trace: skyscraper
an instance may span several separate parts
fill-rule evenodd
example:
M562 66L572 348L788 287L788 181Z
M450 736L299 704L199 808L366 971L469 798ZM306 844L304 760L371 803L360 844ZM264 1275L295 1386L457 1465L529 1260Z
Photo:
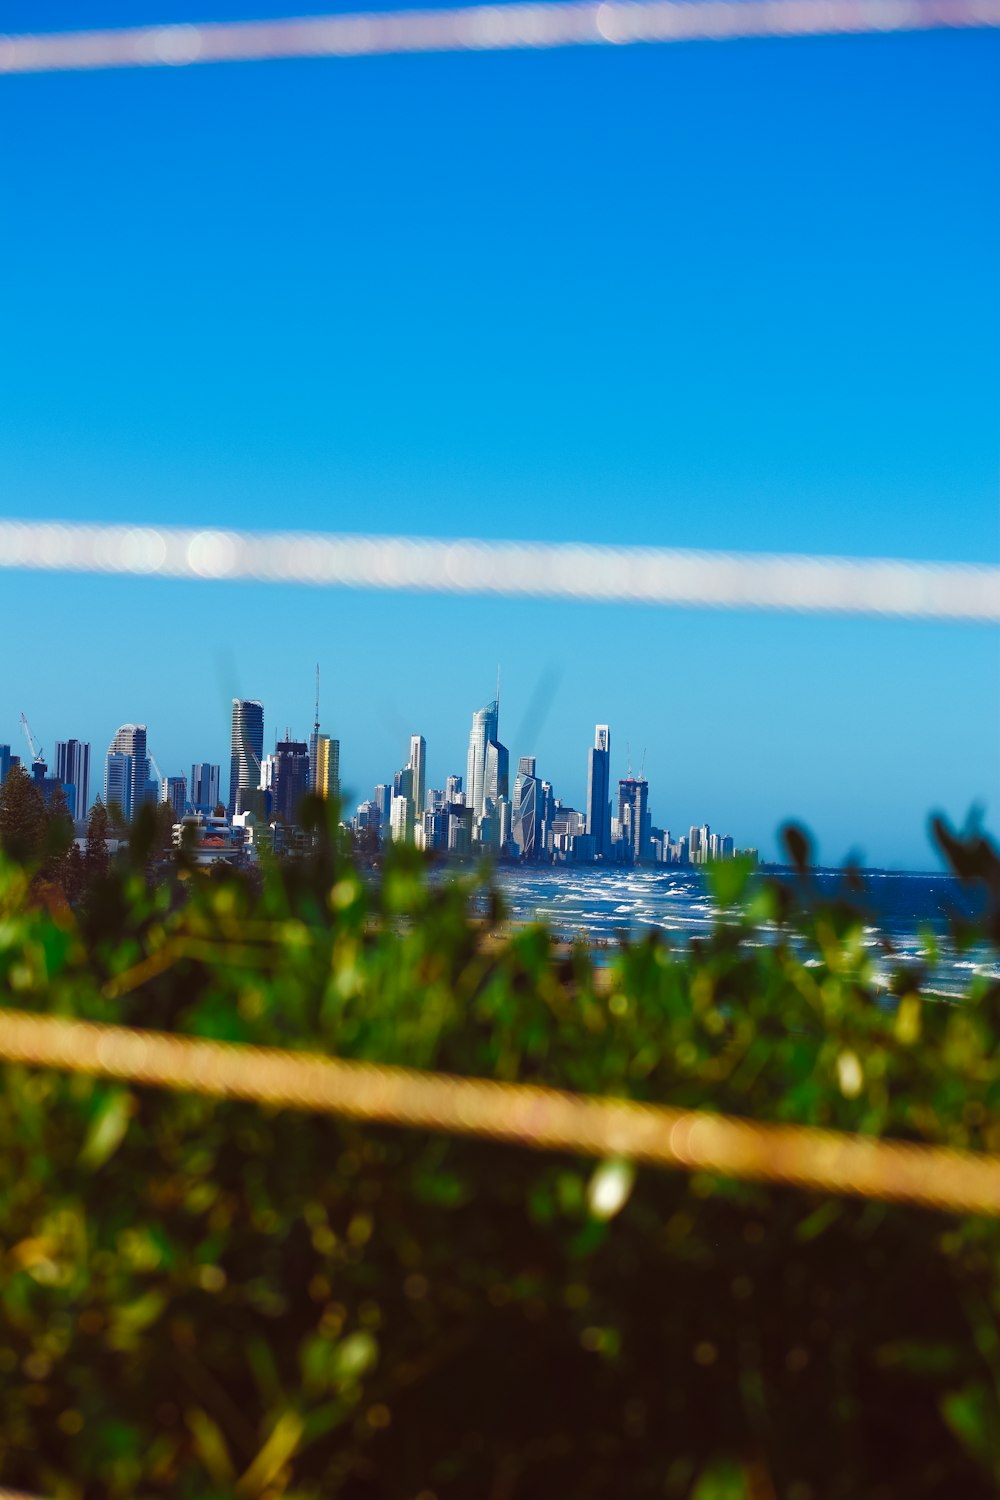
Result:
M483 798L483 811L497 807L501 799L506 799L509 795L509 756L507 748L493 738L487 742L485 760Z
M520 759L518 772L515 779L512 812L512 837L519 850L521 859L527 861L537 860L540 856L541 810L540 801L541 783L535 774L535 756L525 756Z
M611 850L610 751L610 731L608 725L597 725L595 729L595 743L588 755L588 785L586 811L586 832L593 837L596 858L609 859Z
M12 764L17 763L16 758L12 756L10 744L0 745L0 785L2 785L10 771Z
M90 744L72 739L64 742L57 741L55 748L55 774L65 787L72 787L72 793L66 796L70 812L75 821L86 819L89 799Z
M315 770L311 786L318 796L336 801L340 799L340 741L320 733L316 738L316 746L310 745L310 761L315 754Z
M463 790L462 777L456 774L448 775L445 790L445 801L446 805L460 800L463 795Z
M119 805L126 821L132 821L141 805L149 796L149 762L147 752L147 729L145 725L126 724L120 727L110 744L106 759L104 798L106 807L113 801ZM152 796L155 800L157 790L154 783Z
M390 829L392 842L405 842L412 839L414 825L413 816L413 805L411 799L405 795L393 795L390 812Z
M412 796L416 815L419 819L425 811L426 799L426 742L423 736L411 735L410 743L409 767L412 771Z
M213 813L220 800L221 769L219 765L208 763L193 763L191 768L190 791L190 801L193 812L208 815Z
M263 753L263 705L258 701L233 698L232 702L231 769L228 810L230 817L235 813L237 792L242 788L257 789L260 783L261 760Z
M129 816L128 810L131 804L133 773L133 758L123 752L109 750L106 759L104 789L104 802L106 807L116 806L127 820Z
M650 836L650 816L647 809L648 785L644 777L636 778L630 776L619 781L618 818L622 838L628 849L631 862L641 863L647 857L647 847Z
M474 817L481 816L484 809L486 762L486 749L488 742L497 740L498 730L498 701L494 701L473 713L467 759L466 792L466 805L470 807Z
M374 800L378 815L378 822L380 827L388 830L389 824L393 791L392 785L385 783L375 785L374 792Z
M394 774L392 792L394 797L406 797L413 801L413 768L408 765Z
M162 802L172 806L178 824L184 817L187 810L187 778L181 777L165 777L162 786Z
M307 743L290 740L277 742L275 754L275 781L272 810L275 820L287 824L297 823L300 806L309 791L309 757Z

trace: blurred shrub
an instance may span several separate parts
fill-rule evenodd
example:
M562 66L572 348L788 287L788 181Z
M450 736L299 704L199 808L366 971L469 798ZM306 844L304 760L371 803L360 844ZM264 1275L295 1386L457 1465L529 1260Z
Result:
M527 1151L4 1067L0 1102L0 1482L59 1499L343 1496L354 1500L540 1500L643 1496L728 1500L881 1500L994 1495L1000 1474L1000 1226L895 1207ZM724 867L715 878L720 920L684 953L650 935L612 952L603 983L584 949L560 950L540 925L491 946L483 937L503 916L485 875L437 878L412 851L397 851L376 878L355 869L320 819L312 857L266 868L262 881L184 871L150 881L150 830L141 831L125 868L98 869L76 905L38 899L31 868L0 864L0 985L7 1005L207 1036L290 1047L989 1150L1000 1150L999 988L977 979L961 1006L927 999L921 972L899 973L891 999L879 991L854 898L816 904L802 843L791 842L801 873L785 885ZM951 843L965 876L997 890L997 860L985 842Z

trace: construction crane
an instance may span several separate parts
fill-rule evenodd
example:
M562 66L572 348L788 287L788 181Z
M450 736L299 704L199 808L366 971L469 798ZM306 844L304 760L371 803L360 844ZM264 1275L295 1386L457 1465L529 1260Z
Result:
M162 797L163 785L165 779L155 758L152 754L147 745L147 754L152 767L156 775L160 788L160 793Z
M42 748L36 748L25 714L22 712L20 717L23 730L29 746L33 765L44 763L44 752Z

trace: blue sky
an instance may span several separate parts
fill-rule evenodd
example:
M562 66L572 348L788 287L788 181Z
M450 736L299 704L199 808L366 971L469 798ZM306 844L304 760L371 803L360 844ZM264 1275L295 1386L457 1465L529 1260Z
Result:
M0 515L460 535L999 561L1000 177L997 164L999 35L961 34L230 66L1 80ZM501 732L513 755L533 753L563 799L580 806L594 722L610 722L618 776L644 756L655 820L677 830L702 819L771 854L782 818L804 818L831 862L855 848L875 863L927 866L926 813L938 806L958 820L978 801L995 829L1000 802L1000 653L995 630L968 627L121 580L0 575L7 633L0 671L0 740L16 741L22 708L44 746L72 734L93 740L97 761L120 721L144 720L165 773L228 755L228 699L236 692L264 700L267 732L310 729L314 662L324 670L324 726L341 737L344 780L361 797L401 764L410 732L426 735L431 785L463 766L470 717L504 668ZM16 4L5 7L6 31L271 14L268 5Z

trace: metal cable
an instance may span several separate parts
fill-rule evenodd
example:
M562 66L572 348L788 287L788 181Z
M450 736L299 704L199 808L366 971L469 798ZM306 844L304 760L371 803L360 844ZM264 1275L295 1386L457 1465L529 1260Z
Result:
M542 1150L560 1150L842 1194L906 1202L934 1209L1000 1216L1000 1158L937 1147L872 1139L808 1127L759 1123L701 1112L572 1094L555 1089L457 1077L240 1044L221 1043L14 1011L0 1011L0 1059L127 1082L334 1115L359 1121L485 1138Z
M646 0L596 4L573 0L568 3L483 5L433 10L404 10L241 22L169 25L0 37L0 74L303 58L565 47L578 45L647 43L868 34L1000 26L1000 0Z
M233 531L0 521L0 568L158 576L202 580L238 580L468 595L477 594L732 609L756 609L1000 623L1000 566L587 545L294 533L246 533Z

